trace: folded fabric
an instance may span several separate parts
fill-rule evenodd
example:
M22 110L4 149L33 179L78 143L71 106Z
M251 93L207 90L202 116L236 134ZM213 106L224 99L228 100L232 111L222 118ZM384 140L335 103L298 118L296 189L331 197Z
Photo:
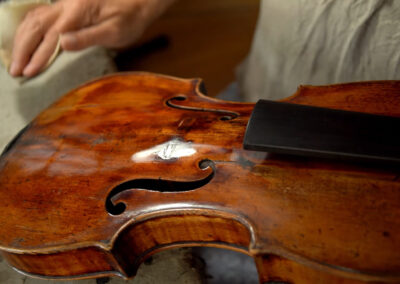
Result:
M58 56L57 60L44 72L22 84L17 80L8 74L4 68L0 68L0 153L15 134L37 115L40 111L48 106L68 91L94 78L107 74L115 72L116 70L113 60L106 49L101 47L92 47L79 52L64 52Z

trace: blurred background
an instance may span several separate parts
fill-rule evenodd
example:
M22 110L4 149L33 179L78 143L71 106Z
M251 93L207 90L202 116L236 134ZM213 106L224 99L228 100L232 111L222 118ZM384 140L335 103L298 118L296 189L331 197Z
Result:
M196 0L182 1L177 2L149 28L141 39L134 47L119 54L116 59L118 69L122 71L141 70L171 75L186 78L203 77L209 95L213 97L226 88L229 83L235 80L235 69L245 58L250 48L254 30L257 20L259 5L260 0Z

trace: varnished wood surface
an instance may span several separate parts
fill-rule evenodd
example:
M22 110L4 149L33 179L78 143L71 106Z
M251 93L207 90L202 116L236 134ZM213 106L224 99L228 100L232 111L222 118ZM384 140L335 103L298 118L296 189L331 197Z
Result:
M296 283L307 283L308 279L321 283L400 282L400 186L398 169L275 155L242 150L243 135L254 104L224 102L199 95L199 80L185 80L143 73L110 76L88 84L71 92L40 114L0 160L0 241L0 249L10 263L21 271L50 278L89 277L112 274L128 277L133 276L139 263L156 251L178 246L200 245L230 248L247 253L255 258L262 281L279 279ZM342 109L400 116L399 81L344 84L322 87L301 87L297 93L285 101ZM120 214L107 212L106 199L113 192L112 204L124 203L127 209ZM79 259L91 259L88 263Z

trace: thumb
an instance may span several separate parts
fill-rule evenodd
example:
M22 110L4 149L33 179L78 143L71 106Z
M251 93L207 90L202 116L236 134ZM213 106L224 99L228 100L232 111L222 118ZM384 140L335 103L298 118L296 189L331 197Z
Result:
M108 37L106 35L107 29L105 25L95 25L97 26L92 26L78 30L62 34L60 40L62 49L69 51L76 51L81 50L94 45L101 45L104 41L104 37Z

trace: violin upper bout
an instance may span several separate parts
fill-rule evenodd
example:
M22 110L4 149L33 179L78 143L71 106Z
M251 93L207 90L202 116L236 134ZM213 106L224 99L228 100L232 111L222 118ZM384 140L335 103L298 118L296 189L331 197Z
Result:
M312 86L310 85L300 86L295 94L283 100L285 102L337 109L362 112L392 116L400 116L400 81L367 81L365 82L360 82L337 84L322 86Z

